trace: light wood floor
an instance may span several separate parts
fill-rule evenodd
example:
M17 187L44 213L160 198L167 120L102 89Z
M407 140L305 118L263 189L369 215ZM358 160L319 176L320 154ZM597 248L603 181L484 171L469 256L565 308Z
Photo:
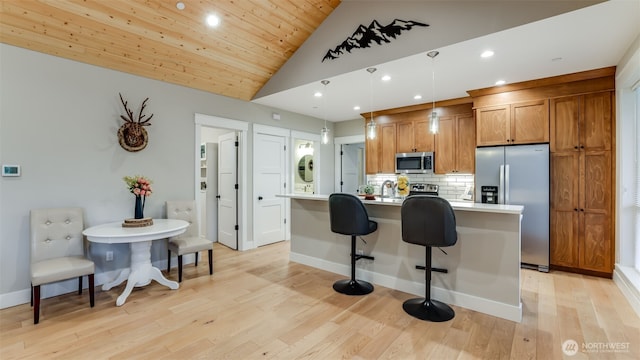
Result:
M32 325L32 308L27 304L0 311L0 359L30 358L39 359L298 359L557 359L613 358L640 359L640 320L611 280L558 272L544 274L529 270L522 270L524 320L520 324L457 307L454 320L443 323L429 323L412 318L402 310L402 301L415 296L378 286L369 296L353 297L335 293L331 284L341 276L288 262L289 243L283 242L246 252L234 252L216 243L214 254L214 276L209 276L205 252L197 270L192 264L187 266L180 289L172 291L155 283L135 290L122 307L115 307L115 301L125 284L106 292L96 288L96 306L90 309L86 290L81 296L70 294L42 301L40 325ZM595 346L609 342L628 344L628 350L616 353L601 351L564 356L561 343L570 339ZM174 268L170 275L175 280L178 271Z

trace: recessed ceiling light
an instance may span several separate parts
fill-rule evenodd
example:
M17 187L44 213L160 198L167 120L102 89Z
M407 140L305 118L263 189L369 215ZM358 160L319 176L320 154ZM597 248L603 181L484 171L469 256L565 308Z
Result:
M490 50L487 50L485 51L481 54L482 59L483 58L488 58L493 56L494 54L494 52Z
M504 80L500 80L496 81L495 85L503 85L507 82Z
M381 79L383 80L381 81L388 81L392 78L388 75L384 75Z
M319 92L315 92L314 95L316 97L322 97L322 93L318 91Z
M176 8L180 10L184 10L185 9L185 5L184 2L180 1L176 3Z
M207 16L206 20L207 24L211 27L215 27L219 25L220 21L219 17L213 14L211 14Z
M354 106L353 110L357 110L356 111L361 109L360 106Z
M415 95L414 98L415 100L419 100L422 99L422 96L418 94L419 95Z

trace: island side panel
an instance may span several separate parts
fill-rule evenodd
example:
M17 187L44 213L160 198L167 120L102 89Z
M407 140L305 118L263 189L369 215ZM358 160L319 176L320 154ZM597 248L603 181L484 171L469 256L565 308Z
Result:
M448 269L448 274L432 272L432 296L449 303L517 321L521 316L520 290L520 215L473 211L456 210L458 241L455 246L443 248L449 255L444 254L437 248L433 248L433 266ZM374 261L362 259L357 262L356 277L387 287L422 296L425 288L424 271L415 269L416 265L425 265L425 247L404 243L401 236L400 206L365 204L370 216L378 225L378 231L363 237L367 244L357 239L357 249L362 249L364 253L375 257ZM292 217L291 260L339 274L336 279L350 275L350 236L331 233L327 201L291 199Z

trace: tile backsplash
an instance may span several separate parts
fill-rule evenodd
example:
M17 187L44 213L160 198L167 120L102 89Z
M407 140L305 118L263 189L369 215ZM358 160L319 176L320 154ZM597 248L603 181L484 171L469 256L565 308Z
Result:
M439 196L448 200L460 200L467 186L474 187L474 175L469 174L465 175L455 175L449 174L445 175L433 174L408 174L410 183L417 183L434 184L439 185ZM397 174L378 174L376 175L367 175L367 183L374 185L376 194L380 193L379 187L384 181L389 180L397 182Z

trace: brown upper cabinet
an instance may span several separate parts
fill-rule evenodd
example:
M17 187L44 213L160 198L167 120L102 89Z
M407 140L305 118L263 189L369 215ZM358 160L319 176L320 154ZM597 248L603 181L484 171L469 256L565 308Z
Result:
M405 108L382 111L376 114L377 134L375 139L366 139L366 174L373 174L383 173L388 174L395 173L395 153L428 152L435 152L435 166L438 173L438 165L442 160L442 173L460 172L473 173L475 161L475 125L473 115L472 105L469 98L464 98L437 103L437 110L440 115L440 133L435 135L429 132L428 125L431 106L421 105ZM439 153L442 153L443 159L439 160ZM435 148L438 142L440 151ZM366 119L364 123L366 129Z
M450 173L465 173L472 174L475 170L475 140L476 136L474 114L462 114L456 115L444 116L440 118L439 127L439 131L435 138L435 173L441 174Z
M610 91L557 98L551 100L551 134L550 151L555 152L578 150L611 150L612 128L612 95Z
M544 143L549 141L549 104L547 99L476 108L477 134L477 146L511 145L516 144Z
M402 121L397 124L397 131L396 150L398 153L421 152L430 152L434 151L434 135L430 133L428 128L429 124L429 120L418 120L414 121Z
M366 174L389 173L395 173L396 136L397 126L395 123L377 124L377 135L375 139L366 139Z

